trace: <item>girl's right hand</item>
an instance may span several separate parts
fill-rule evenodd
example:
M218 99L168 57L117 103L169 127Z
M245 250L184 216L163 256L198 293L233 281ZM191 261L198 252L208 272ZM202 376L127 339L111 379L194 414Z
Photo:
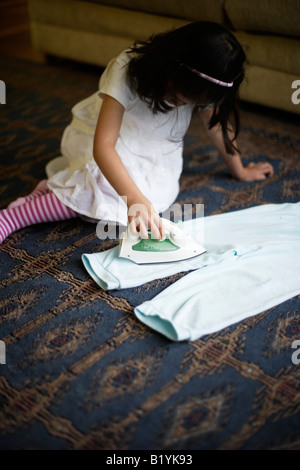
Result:
M128 218L130 230L134 235L137 235L141 238L147 239L149 236L148 230L150 230L153 238L157 240L161 240L165 238L165 232L161 217L159 215L149 200L145 198L145 201L137 203L131 204L128 210Z

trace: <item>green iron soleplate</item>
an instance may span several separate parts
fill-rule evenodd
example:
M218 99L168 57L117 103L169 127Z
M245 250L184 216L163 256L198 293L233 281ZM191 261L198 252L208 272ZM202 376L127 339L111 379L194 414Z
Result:
M179 249L179 247L173 243L170 239L167 238L161 241L153 239L149 233L149 238L147 239L143 239L139 240L139 242L132 246L132 250L136 251L153 252L164 252L175 251Z

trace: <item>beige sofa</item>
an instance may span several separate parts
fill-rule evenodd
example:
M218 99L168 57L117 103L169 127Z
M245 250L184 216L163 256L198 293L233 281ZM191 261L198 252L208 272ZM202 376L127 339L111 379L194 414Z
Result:
M77 0L29 0L32 42L36 49L44 53L98 65L105 66L110 59L132 44L135 39L143 39L155 33L181 26L191 21L202 20L216 21L231 29L245 48L248 57L247 78L241 89L241 99L295 113L300 113L300 0Z

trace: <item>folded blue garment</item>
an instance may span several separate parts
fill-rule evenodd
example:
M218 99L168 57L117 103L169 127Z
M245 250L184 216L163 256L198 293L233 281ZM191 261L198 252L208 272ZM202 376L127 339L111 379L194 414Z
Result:
M128 260L118 258L118 247L101 253L83 255L82 260L91 277L104 289L118 289L137 286L149 281L181 272L193 271L149 301L135 308L135 314L142 322L174 341L193 340L272 307L300 293L300 203L268 204L238 211L183 222L183 229L192 234L195 240L201 235L201 242L208 252L200 256L183 261L171 263L146 265L138 265ZM202 238L204 222L204 241Z
M268 309L300 293L300 238L297 243L292 243L278 252L277 247L253 251L236 258L235 263L226 261L218 266L211 266L188 274L151 300L142 304L135 308L135 314L140 321L174 341L194 340L202 336L216 331ZM298 250L297 256L294 250Z
M208 252L197 257L182 261L158 264L135 265L132 261L118 257L118 247L102 252L82 255L82 261L87 271L97 284L105 290L121 289L138 286L155 279L166 277L181 272L185 272L220 263L240 253L254 250L257 246L267 243L285 243L291 235L290 226L297 223L300 213L300 203L294 204L269 204L223 214L185 221L182 225L183 230L192 235L194 239L204 246Z

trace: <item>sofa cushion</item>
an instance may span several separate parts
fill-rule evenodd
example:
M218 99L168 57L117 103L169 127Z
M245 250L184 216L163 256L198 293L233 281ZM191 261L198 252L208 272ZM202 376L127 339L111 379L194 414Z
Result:
M78 0L30 0L29 5L30 17L33 30L37 31L36 25L47 26L52 26L69 31L69 35L78 31L110 36L116 36L121 38L128 39L127 44L131 45L134 40L139 39L145 39L154 34L167 30L179 27L187 23L187 21L178 18L166 17L148 14L138 11L133 11L105 5ZM51 39L55 42L55 37Z
M253 0L249 1L233 0L225 0L225 9L234 29L246 31L260 31L298 37L300 37L300 0Z
M223 8L224 0L172 0L92 0L82 0L84 1L107 5L113 7L113 6L158 15L168 16L183 19L190 21L196 21L200 20L209 21L214 21L222 24L226 24L226 16Z

